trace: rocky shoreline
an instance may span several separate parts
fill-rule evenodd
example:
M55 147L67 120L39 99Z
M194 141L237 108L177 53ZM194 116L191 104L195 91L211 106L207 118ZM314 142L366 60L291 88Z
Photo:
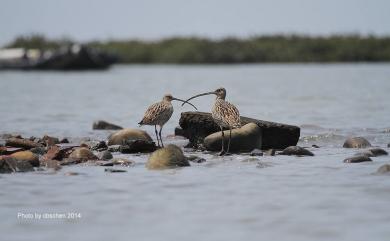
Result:
M52 170L56 171L67 165L85 164L95 166L113 167L118 165L128 167L136 164L132 160L113 157L118 153L130 155L138 155L143 152L147 156L146 168L152 170L191 166L191 163L202 163L208 161L197 156L185 156L187 150L211 153L217 153L221 146L221 136L219 128L213 122L209 113L197 112L183 112L180 121L181 128L176 128L175 134L183 136L189 139L189 143L184 150L178 146L170 144L163 148L159 148L147 132L139 129L124 129L108 122L100 121L94 123L93 129L117 130L104 140L84 140L72 143L67 139L62 139L45 135L41 138L32 137L24 138L19 135L3 134L0 138L0 173L7 173ZM297 146L300 133L299 127L242 117L243 127L233 130L231 148L232 152L243 155L258 156L292 155L297 156L314 156L313 150L319 146L309 148ZM350 137L344 143L342 148L353 148L358 150L353 156L347 157L342 162L350 163L373 162L372 158L383 155L388 155L387 151L377 147L373 147L368 140L363 137ZM377 174L390 173L390 168L385 164L379 168ZM122 171L114 168L107 168L106 172L118 172Z

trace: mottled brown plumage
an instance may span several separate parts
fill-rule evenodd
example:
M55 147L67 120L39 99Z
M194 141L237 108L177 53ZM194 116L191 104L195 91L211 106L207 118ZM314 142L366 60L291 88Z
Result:
M194 98L206 95L214 94L217 96L214 105L212 109L212 118L221 129L222 137L222 149L219 155L223 155L229 152L231 137L231 130L235 128L239 128L241 126L240 119L240 115L238 109L233 105L225 100L226 95L226 91L224 88L220 88L215 91L196 95L192 97L187 100L188 101ZM224 137L223 128L228 128L230 131L229 140L227 150L225 153L224 146Z
M171 103L172 100L182 101L183 103L187 103L194 107L196 110L196 107L190 103L187 102L183 100L176 98L169 94L168 94L164 96L162 101L153 104L149 107L145 113L143 119L137 124L142 125L154 125L156 137L158 142L158 146L160 146L160 140L161 142L162 147L164 147L161 136L161 132L164 125L171 117L173 113L173 107ZM161 127L160 128L159 132L157 132L157 125Z

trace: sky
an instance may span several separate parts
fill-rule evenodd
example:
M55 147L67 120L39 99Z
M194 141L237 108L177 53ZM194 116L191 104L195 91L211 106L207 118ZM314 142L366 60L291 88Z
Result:
M267 34L290 34L327 35L331 34L352 33L382 35L390 35L390 0L238 0L234 1L228 0L91 0L0 0L0 45L8 43L17 36L35 33L39 33L52 38L68 37L75 40L82 41L116 39L143 39L152 40L175 36L195 36L215 38L220 38L228 36L245 37Z

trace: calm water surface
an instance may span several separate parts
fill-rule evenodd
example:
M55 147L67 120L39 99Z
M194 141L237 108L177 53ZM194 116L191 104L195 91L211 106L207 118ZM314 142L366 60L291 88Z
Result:
M0 200L2 240L108 240L309 240L390 240L390 215L388 208L390 197L390 178L386 175L372 175L378 167L390 161L389 156L373 158L373 163L345 164L341 161L357 151L340 148L348 136L364 136L373 144L390 151L387 145L390 141L390 64L326 65L232 65L210 66L117 66L105 72L0 72L0 133L18 133L24 136L41 136L46 134L78 140L82 138L105 139L111 132L91 130L93 120L102 119L127 127L135 127L150 104L160 100L165 93L170 93L179 98L186 98L200 92L210 91L222 86L227 89L227 100L235 104L244 116L302 126L300 146L320 145L320 149L309 149L315 153L314 157L265 156L256 161L247 161L248 155L235 155L224 157L195 153L207 159L206 163L194 164L188 168L163 171L149 171L145 169L146 155L117 155L133 160L137 163L134 167L125 168L127 173L105 173L103 167L74 166L65 168L53 175L36 173L0 175ZM191 110L174 102L175 113L163 131L166 143L171 142L183 146L187 141L171 137L181 112ZM18 213L62 213L79 212L82 218L70 219L23 219L17 217ZM193 100L201 111L209 111L214 98L210 96ZM79 176L64 176L69 171L80 172ZM152 135L153 128L142 127Z

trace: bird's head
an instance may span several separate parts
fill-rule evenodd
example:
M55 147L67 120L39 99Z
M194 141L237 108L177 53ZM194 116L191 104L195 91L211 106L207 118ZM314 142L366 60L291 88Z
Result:
M193 106L196 111L198 109L192 104L187 101L177 98L174 97L170 94L166 94L165 96L164 94L163 101L165 101L170 102L174 100L178 101L183 102L183 104L187 103L188 104L192 106L192 108Z
M225 99L226 95L226 89L222 87L214 91L214 94L218 96L216 97L220 99Z
M193 99L198 97L207 95L211 95L213 94L217 96L217 99L221 99L224 100L226 96L226 89L222 87L214 91L210 92L208 92L200 94L193 96L185 101L187 102ZM181 104L183 105L186 103Z

